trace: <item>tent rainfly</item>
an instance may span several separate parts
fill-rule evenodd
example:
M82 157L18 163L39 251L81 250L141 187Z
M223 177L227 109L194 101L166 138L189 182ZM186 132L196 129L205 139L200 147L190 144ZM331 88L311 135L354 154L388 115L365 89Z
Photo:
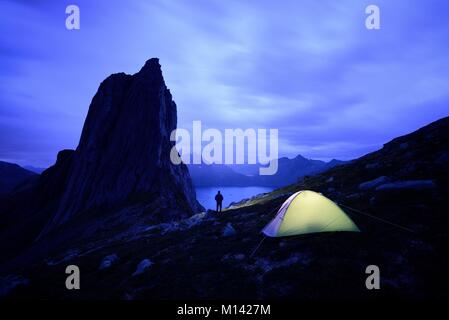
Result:
M321 232L347 231L360 232L359 228L355 224L337 204L320 194L309 190L303 190L295 193L288 198L283 204L272 221L268 223L262 231L262 233L269 237L278 237L298 235Z

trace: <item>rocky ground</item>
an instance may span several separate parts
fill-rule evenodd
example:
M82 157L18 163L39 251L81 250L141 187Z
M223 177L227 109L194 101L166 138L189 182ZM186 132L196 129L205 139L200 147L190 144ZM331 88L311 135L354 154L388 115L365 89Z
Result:
M75 241L62 252L56 252L49 257L16 270L3 280L17 285L7 298L92 299L150 299L281 298L319 299L438 298L447 299L447 262L439 235L432 236L417 224L406 225L416 230L416 234L348 212L361 229L363 233L324 233L285 238L267 238L252 257L250 255L263 237L259 232L273 216L274 212L290 192L285 189L280 189L271 194L264 195L218 214L211 212L198 214L188 219L156 225L146 225L107 237L98 234L89 240ZM365 267L371 264L379 265L381 272L381 291L370 291L365 289ZM65 269L68 264L76 264L81 270L81 290L67 291L64 284L66 278ZM400 210L393 212L398 203L384 208L392 217L401 215ZM411 215L426 214L424 209L407 212ZM372 206L374 213L380 206Z

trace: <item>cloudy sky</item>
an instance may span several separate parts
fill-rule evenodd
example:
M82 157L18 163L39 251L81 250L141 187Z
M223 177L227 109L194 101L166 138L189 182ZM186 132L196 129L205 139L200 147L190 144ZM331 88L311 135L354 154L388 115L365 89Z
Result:
M193 120L201 120L204 126L216 128L279 128L280 155L292 157L299 153L307 157L325 159L352 159L379 148L387 141L449 114L449 2L428 0L253 1L169 0L86 1L0 0L0 159L26 165L47 166L54 162L58 150L76 147L89 104L101 81L110 74L118 72L136 73L150 57L159 57L166 82L178 105L178 127L190 128ZM81 12L81 30L70 31L65 28L65 7L70 4L78 5ZM370 3L380 7L381 30L365 29L365 9Z

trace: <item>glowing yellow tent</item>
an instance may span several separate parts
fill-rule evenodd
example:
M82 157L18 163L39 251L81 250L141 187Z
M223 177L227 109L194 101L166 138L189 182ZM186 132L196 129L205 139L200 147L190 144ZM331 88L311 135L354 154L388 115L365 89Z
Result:
M262 231L266 236L273 237L279 237L297 235L320 232L347 231L360 232L359 228L353 222L336 204L321 194L308 190L296 192L285 201L272 221L266 225Z

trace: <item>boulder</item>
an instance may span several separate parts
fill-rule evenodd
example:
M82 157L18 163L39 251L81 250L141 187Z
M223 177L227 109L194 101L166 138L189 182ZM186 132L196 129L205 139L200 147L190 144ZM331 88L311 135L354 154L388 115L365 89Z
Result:
M236 234L236 230L233 227L231 223L227 223L223 230L222 235L223 237L227 237L232 236Z
M369 181L365 181L365 182L359 184L358 189L362 190L366 190L373 189L381 184L382 184L387 182L391 180L387 177L385 176L381 176L377 178Z
M153 263L150 259L143 259L138 265L135 272L131 275L134 276L142 274L146 269L147 269L154 264Z
M118 260L118 256L116 254L112 254L105 257L100 264L99 269L100 270L106 269L112 266L113 263L117 260Z
M436 187L435 183L431 180L410 180L406 181L399 181L383 184L377 187L376 190L379 191L391 190L406 189L422 190L425 189L432 189Z

